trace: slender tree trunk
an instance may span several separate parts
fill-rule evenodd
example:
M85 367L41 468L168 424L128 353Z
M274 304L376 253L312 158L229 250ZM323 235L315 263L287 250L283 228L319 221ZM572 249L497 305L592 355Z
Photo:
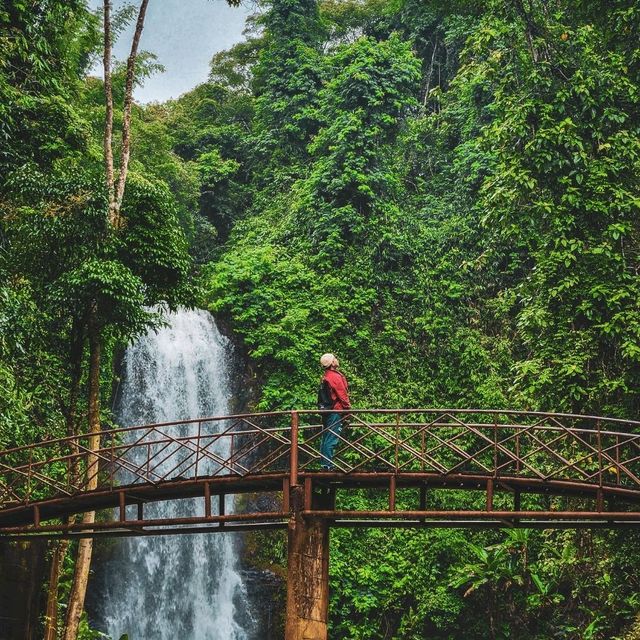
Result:
M69 401L66 413L66 427L67 435L70 439L78 433L78 421L77 408L80 395L80 386L82 374L82 364L83 354L86 336L85 329L86 319L82 318L74 322L72 331L73 335L70 358L72 367L71 372L71 385L69 397ZM77 456L71 460L68 472L72 486L76 486L80 479L80 475ZM77 455L79 451L77 440L75 438L70 441L71 453Z
M69 540L60 540L55 543L50 569L49 578L49 582L45 620L44 640L57 640L58 605L59 581L64 561L69 545Z
M104 50L103 57L106 112L104 134L104 154L105 178L109 199L108 221L116 231L121 225L120 212L127 178L130 155L131 119L136 60L149 0L142 0L139 11L127 66L123 112L122 140L118 180L114 189L113 136L113 99L111 65L112 38L111 33L111 0L104 0ZM97 310L94 303L89 315L88 330L90 353L89 386L89 426L91 434L88 447L86 489L90 491L96 488L98 483L98 457L93 453L99 449L100 413L100 375L101 343L100 332L97 323ZM84 605L91 561L93 542L91 538L81 538L78 546L73 582L68 605L65 625L64 640L75 640ZM95 512L88 512L83 515L82 522L89 525L95 522Z
M98 457L94 452L99 449L100 439L99 433L101 429L100 420L100 377L101 343L100 331L97 321L97 310L94 302L90 312L88 322L88 333L90 353L89 384L89 425L91 436L89 437L86 476L86 490L90 491L96 488L98 484ZM65 627L64 640L76 640L80 620L84 606L92 553L92 546L93 540L89 538L81 538L78 547L73 582L68 605ZM95 512L88 512L83 515L82 522L89 525L95 522Z
M493 587L491 587L490 595L489 612L491 640L496 640L496 598L495 591Z
M127 177L130 154L131 122L131 115L133 99L133 89L135 74L135 65L137 57L139 42L142 34L146 12L149 0L142 0L139 11L130 53L127 63L127 68L123 112L122 142L121 147L119 173L115 197L116 201L116 212L113 225L116 229L119 228L121 220L120 213Z
M113 100L111 63L112 47L111 24L111 0L104 0L104 46L103 59L105 102L106 111L104 133L104 151L105 181L108 193L109 207L109 212L108 216L110 224L115 225L117 218L114 185L114 166L112 145L113 141Z
M78 543L78 547L76 556L74 576L67 611L65 629L63 637L64 640L76 640L78 632L80 620L82 615L88 582L92 551L93 540L90 538L81 538ZM82 522L86 524L92 524L95 520L95 512L88 512L83 515Z
M53 553L51 562L48 587L44 635L44 640L56 640L58 627L58 609L59 581L69 544L69 540L62 540L54 543ZM66 412L66 427L68 437L77 434L77 408L80 392L80 386L82 371L82 359L85 336L80 322L75 322L72 331L73 336L70 357L72 365L71 376L71 383L68 406ZM77 461L71 461L68 471L72 485L78 480ZM77 445L72 444L73 452L77 453ZM68 521L73 522L73 517Z

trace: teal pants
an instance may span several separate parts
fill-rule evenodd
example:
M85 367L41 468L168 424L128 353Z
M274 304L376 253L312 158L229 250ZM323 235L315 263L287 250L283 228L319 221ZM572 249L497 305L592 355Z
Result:
M330 413L325 415L325 419L324 424L326 429L323 434L320 445L321 461L320 459L321 467L325 469L334 469L333 460L336 446L338 442L340 434L342 430L342 421L339 413Z

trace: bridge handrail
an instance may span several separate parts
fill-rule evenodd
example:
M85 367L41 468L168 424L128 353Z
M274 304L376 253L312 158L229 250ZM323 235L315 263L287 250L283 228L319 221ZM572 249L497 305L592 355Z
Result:
M81 453L71 453L44 460L31 460L21 465L13 467L14 471L23 471L29 467L34 472L43 467L55 463L69 462L86 455L86 449ZM259 429L243 429L225 433L201 434L200 439L205 440L217 440L225 438L237 438L251 435L277 433L283 431L282 427ZM136 446L154 446L172 444L193 443L197 438L191 434L186 436L166 437L141 442ZM132 448L132 443L123 442L101 447L95 451L96 456L125 452ZM600 437L610 436L627 439L620 444L628 444L632 441L640 440L640 434L600 430ZM519 424L500 424L497 428L526 431L531 429L531 425ZM477 429L494 429L496 425L489 423L465 423L465 426ZM594 435L594 429L576 428L570 428L571 434ZM384 429L396 429L396 425L392 423L368 423L368 426ZM541 431L557 431L558 427L546 425L537 425L536 430ZM300 431L316 429L321 425L316 424L300 425ZM451 423L438 423L428 425L435 428L452 427ZM402 428L420 428L425 425L401 423ZM42 445L50 445L53 441L44 441ZM302 441L301 446L306 446L308 442ZM81 435L72 439L83 439ZM282 444L291 445L289 440ZM164 427L173 425L168 422ZM111 435L119 431L110 431Z
M125 427L120 427L105 429L95 432L86 432L57 438L53 438L11 448L0 451L0 457L20 451L26 451L46 445L50 446L88 437L118 434L147 429L212 422L262 417L277 417L290 416L294 413L300 415L324 415L336 412L331 410L309 409L288 410L209 416L157 423L149 423ZM618 424L632 426L640 429L640 421L583 414L561 413L521 410L485 409L455 409L447 408L443 409L429 408L407 409L351 409L342 413L353 415L369 414L392 415L423 414L427 413L440 414L518 415L539 417L573 419ZM630 432L615 432L602 429L602 433L625 435L630 435ZM501 424L500 427L517 426ZM481 426L488 423L476 423Z

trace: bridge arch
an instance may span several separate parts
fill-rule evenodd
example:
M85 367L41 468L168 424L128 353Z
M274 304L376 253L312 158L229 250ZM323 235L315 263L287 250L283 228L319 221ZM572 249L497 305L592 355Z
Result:
M106 430L99 434L100 446L95 452L89 448L91 433L0 451L0 537L29 536L138 535L287 527L293 513L325 519L333 526L526 526L530 527L633 526L640 523L640 422L593 416L501 410L447 409L374 410L349 411L335 458L335 472L320 471L321 411L290 411L222 416ZM187 498L202 500L201 516L161 521L145 516L146 503ZM362 489L384 492L384 508L349 510L340 507L335 494ZM225 495L274 493L272 511L225 510ZM443 490L464 490L480 497L466 509L445 509L430 497ZM103 512L96 524L66 524L66 517L90 510ZM86 492L87 478L97 476L98 488Z
M329 530L331 526L600 527L638 526L640 522L640 423L594 416L493 410L420 409L416 410L356 410L342 416L347 428L341 433L334 471L319 471L322 412L298 411L223 416L118 429L48 441L0 452L0 538L152 535L259 528L288 528L288 550L286 640L327 639ZM201 500L201 515L158 520L148 516L146 503L185 498ZM272 511L241 508L227 514L226 495L276 493ZM479 496L464 509L446 508L433 500L434 493L452 490L474 492ZM373 508L344 509L337 493L365 490L377 497ZM87 511L100 511L101 517L95 523L68 523L68 516Z

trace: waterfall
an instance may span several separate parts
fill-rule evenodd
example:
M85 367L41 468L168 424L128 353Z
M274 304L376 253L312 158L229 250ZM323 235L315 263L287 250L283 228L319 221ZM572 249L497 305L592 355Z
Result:
M248 640L250 622L243 583L237 568L232 534L210 533L116 539L110 542L105 565L101 569L102 587L98 606L102 629L115 640L126 634L134 640ZM123 381L117 413L118 421L123 427L229 413L230 382L229 377L230 346L207 312L182 310L168 316L168 326L150 332L128 349L125 356ZM145 514L151 517L203 515L203 501L193 499L145 505ZM191 434L194 426L185 426L181 435ZM227 498L227 508L232 508L231 499Z

